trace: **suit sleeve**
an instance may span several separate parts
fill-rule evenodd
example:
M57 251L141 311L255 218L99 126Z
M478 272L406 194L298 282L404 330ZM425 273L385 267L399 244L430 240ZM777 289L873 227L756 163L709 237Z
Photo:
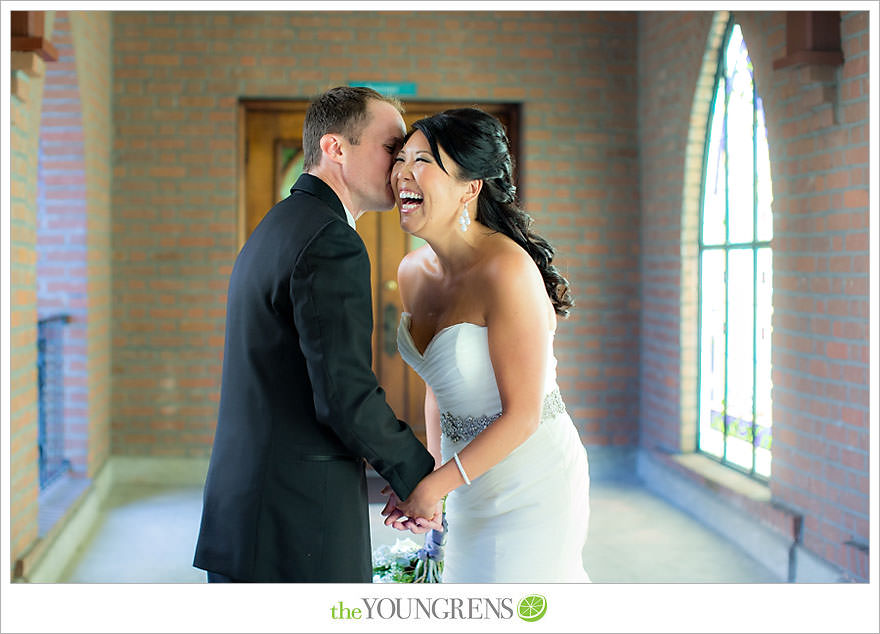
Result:
M406 499L417 483L434 468L434 460L406 423L399 421L387 403L371 367L372 307L369 260L361 238L344 223L331 222L320 231L300 257L289 283L295 321L313 389L315 409L318 421L330 427L346 447L355 455L363 456L386 480L401 499Z

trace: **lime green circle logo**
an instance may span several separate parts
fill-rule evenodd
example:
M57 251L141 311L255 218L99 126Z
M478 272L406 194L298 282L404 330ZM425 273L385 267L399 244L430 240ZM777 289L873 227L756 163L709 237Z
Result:
M523 621L530 622L534 622L539 620L545 615L547 608L547 602L545 597L540 595L530 595L523 598L518 605L518 615Z

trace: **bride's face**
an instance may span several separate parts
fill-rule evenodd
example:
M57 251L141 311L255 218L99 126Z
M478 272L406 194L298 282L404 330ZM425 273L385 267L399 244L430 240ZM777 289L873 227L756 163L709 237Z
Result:
M400 216L400 223L403 230L421 237L439 232L455 230L467 185L442 169L432 154L430 146L424 134L418 130L412 134L396 157L392 170L391 182L394 189ZM444 167L454 174L458 167L439 145L438 150Z

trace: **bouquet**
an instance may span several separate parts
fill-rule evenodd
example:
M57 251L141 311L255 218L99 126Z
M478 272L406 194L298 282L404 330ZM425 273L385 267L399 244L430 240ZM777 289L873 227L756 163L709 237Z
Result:
M420 548L417 543L408 538L398 538L393 546L382 545L373 551L373 583L440 583L441 579L447 531L445 512L442 517L443 532L432 530L426 533L425 546Z

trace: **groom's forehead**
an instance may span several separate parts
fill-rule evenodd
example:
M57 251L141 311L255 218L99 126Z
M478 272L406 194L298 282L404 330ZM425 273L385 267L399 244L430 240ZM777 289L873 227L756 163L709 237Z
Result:
M382 136L391 137L401 142L405 134L405 124L401 115L397 109L389 103L381 102L377 102L371 105L365 125L365 129L372 129Z

